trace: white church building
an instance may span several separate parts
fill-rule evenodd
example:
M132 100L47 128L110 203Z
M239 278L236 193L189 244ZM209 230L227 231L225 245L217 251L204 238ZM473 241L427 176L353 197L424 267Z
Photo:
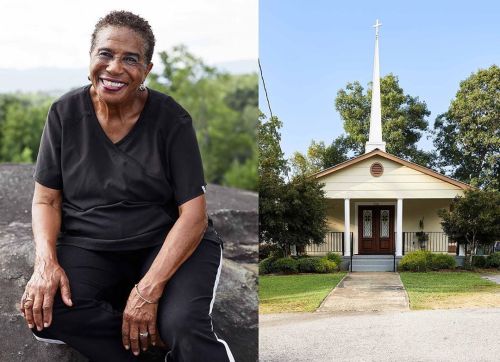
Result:
M460 195L471 186L414 163L405 160L386 152L382 132L380 88L379 53L378 45L380 24L377 19L376 29L369 139L366 145L364 154L314 174L317 181L323 183L327 205L327 221L329 229L323 244L307 246L305 252L309 255L323 255L331 251L342 253L352 271L393 271L399 259L408 252L419 249L456 255L459 263L463 260L464 250L449 239L442 229L437 211L442 208L449 209L451 202L455 196Z

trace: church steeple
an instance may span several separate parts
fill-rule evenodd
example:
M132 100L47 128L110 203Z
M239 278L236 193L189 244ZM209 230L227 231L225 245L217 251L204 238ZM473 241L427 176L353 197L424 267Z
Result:
M375 44L374 65L373 69L372 92L370 120L370 126L369 139L365 147L365 154L377 148L385 152L385 143L382 139L381 105L380 90L380 81L379 58L379 48L378 44L379 34L379 28L382 24L377 20L374 26L376 30Z

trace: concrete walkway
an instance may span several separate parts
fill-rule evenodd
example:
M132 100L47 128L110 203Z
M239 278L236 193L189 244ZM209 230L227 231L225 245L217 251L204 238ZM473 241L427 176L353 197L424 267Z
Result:
M386 272L354 272L348 274L325 299L316 312L373 312L396 311L409 311L409 302L408 297L398 273Z
M498 284L500 284L500 274L487 274L480 276L483 278L494 282Z

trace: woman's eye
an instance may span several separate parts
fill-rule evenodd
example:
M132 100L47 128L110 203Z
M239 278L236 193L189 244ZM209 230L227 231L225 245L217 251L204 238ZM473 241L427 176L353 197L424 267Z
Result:
M124 60L127 63L133 65L131 64L135 64L138 63L138 59L137 59L133 57L125 57Z
M110 52L102 51L98 53L98 56L104 58L112 58L113 56Z

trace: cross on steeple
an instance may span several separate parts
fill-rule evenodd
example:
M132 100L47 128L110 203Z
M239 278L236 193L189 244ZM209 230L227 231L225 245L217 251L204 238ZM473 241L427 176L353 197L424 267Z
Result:
M376 24L372 26L376 29L376 36L378 39L379 31L379 27L383 24L378 22L380 21L377 18L376 23Z

